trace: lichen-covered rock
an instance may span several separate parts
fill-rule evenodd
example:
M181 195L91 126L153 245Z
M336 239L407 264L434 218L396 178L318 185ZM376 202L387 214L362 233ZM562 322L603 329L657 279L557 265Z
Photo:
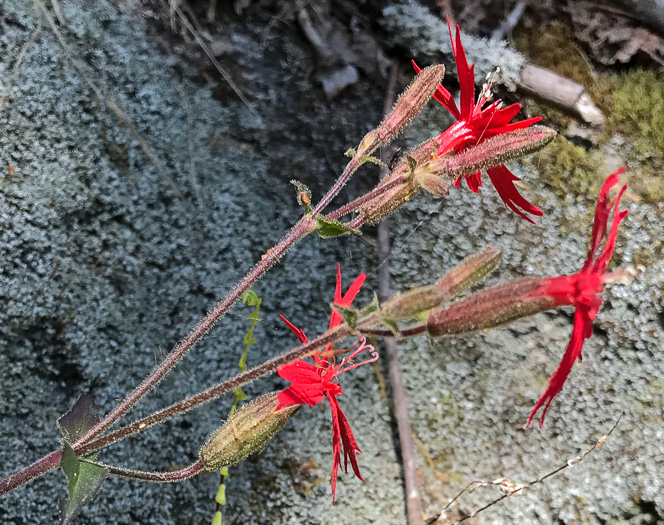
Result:
M425 57L436 62L442 60L448 70L456 75L450 39L447 25L439 18L435 16L424 6L414 0L402 0L384 8L380 22L393 43L409 50L418 63ZM515 89L525 58L505 42L479 38L464 33L463 41L469 63L475 63L476 78L482 78L499 70L499 78L510 89Z
M358 116L360 106L372 122L379 122L380 96L372 109L358 93L337 106L317 105L316 79L302 80L311 60L292 37L275 30L270 40L288 63L270 59L260 46L264 27L231 27L232 41L242 48L243 73L253 78L257 117L234 96L223 105L181 72L194 69L153 49L135 13L117 9L102 1L59 1L67 26L58 26L72 55L62 50L48 23L39 23L32 0L0 2L0 65L3 101L0 125L0 477L7 475L59 446L56 421L84 391L92 393L102 413L107 413L267 250L300 215L289 180L300 176L315 189L328 184L343 159L345 133L357 140L367 131ZM342 476L337 491L338 505L332 509L328 477L332 463L332 435L329 411L303 409L259 456L231 469L225 523L342 523L404 521L399 468L390 436L389 407L370 371L359 371L344 382L343 406L363 450L362 469L370 484ZM366 268L365 247L352 238L324 242L311 237L300 244L254 288L264 301L248 363L252 366L298 343L275 314L280 310L313 335L326 329L337 261L347 278ZM205 523L212 520L218 476L208 473L178 485L150 485L110 479L75 523ZM233 309L169 376L122 421L129 421L220 381L236 371L251 310L240 306ZM192 462L206 437L227 415L231 401L226 398L106 450L99 459L132 468L163 470ZM0 523L55 523L59 499L66 494L63 473L54 471L0 498ZM80 73L122 109L187 200L183 203L146 155L123 119L107 109ZM275 376L245 389L252 397L286 385ZM277 118L300 113L302 120Z
M226 27L244 88L253 98L259 118L229 91L222 104L187 76L194 69L181 60L155 51L135 13L97 1L58 1L67 24L59 27L72 55L63 51L47 23L40 29L32 0L0 2L0 436L0 477L13 472L57 447L57 420L82 392L92 392L103 414L111 409L299 216L289 179L300 178L318 194L344 163L342 152L380 120L381 90L364 79L333 103L321 104L319 88L310 73L314 59L299 39L265 20L253 26L244 19ZM577 466L484 513L485 523L565 522L620 523L636 515L645 520L664 512L662 300L664 269L661 253L663 203L630 203L614 263L648 262L647 274L629 287L611 286L583 357L551 408L543 431L521 429L566 346L572 323L566 311L549 312L485 334L433 342L423 338L401 344L414 428L428 456L420 455L427 511L431 514L470 480L506 476L521 483L554 469L596 441L624 410L620 425L606 445ZM388 402L381 396L382 378L364 366L345 377L341 404L364 453L358 458L366 483L342 475L333 508L330 495L331 427L328 410L302 409L261 454L231 469L225 523L405 523L404 500ZM527 196L546 212L534 228L505 210L489 183L479 196L460 189L442 201L420 196L398 213L393 223L393 273L396 289L433 282L463 257L490 244L504 248L503 266L489 283L517 276L575 273L584 261L593 209L587 196L563 196L547 187L546 166L516 169L532 187ZM248 363L255 364L290 347L295 341L275 315L279 310L311 336L326 329L336 262L341 262L345 278L370 269L372 248L353 239L325 241L310 237L297 246L255 288L264 301ZM111 478L76 523L206 523L212 520L217 477L208 473L177 485L152 485ZM126 419L144 415L223 379L235 372L250 309L237 306ZM226 417L231 400L224 399L103 451L102 461L138 469L163 470L191 463L207 435ZM65 494L64 476L54 471L0 499L0 520L4 523L50 523L56 520L57 499ZM413 31L391 30L395 44L420 46L423 54L449 53L445 25L430 16L431 31L417 35L416 4L407 2L395 28L412 21ZM499 64L508 78L522 58L502 48L492 52L463 38L483 74ZM440 132L448 121L441 108L431 106L410 136L411 145ZM87 81L124 111L164 169L156 169L122 118L106 108ZM278 378L267 378L245 389L252 397L285 386ZM483 494L479 491L461 500L464 511L476 509ZM621 159L609 156L597 177L607 174ZM171 177L187 201L179 200L163 173ZM371 283L358 299L369 302Z
M651 257L645 274L629 286L614 285L604 292L605 301L594 325L596 334L584 345L584 361L576 365L562 392L555 398L542 431L523 429L529 413L564 352L572 328L570 310L550 311L483 334L432 341L423 337L400 344L413 415L413 427L433 464L420 455L420 468L426 477L426 510L432 514L473 479L493 480L505 476L517 483L525 483L551 471L590 447L624 414L617 429L604 446L580 464L483 513L486 523L607 523L644 515L642 519L655 520L664 513L664 448L661 437L664 424L664 363L662 318L664 279L664 257ZM578 271L585 260L595 204L586 196L564 200L547 187L546 165L538 168L513 166L516 174L532 187L526 192L545 213L535 228L505 209L488 179L479 196L462 187L443 202L426 198L409 203L393 223L393 237L407 241L391 255L392 272L400 288L431 282L468 254L482 249L488 244L504 249L503 265L488 282L494 284L521 277L570 274ZM664 234L661 219L664 205L624 200L630 214L621 227L613 266L632 264L644 247L655 245ZM459 507L468 513L501 494L485 488L463 497ZM429 137L429 130L413 130L412 144ZM603 178L611 171L598 166L597 178Z

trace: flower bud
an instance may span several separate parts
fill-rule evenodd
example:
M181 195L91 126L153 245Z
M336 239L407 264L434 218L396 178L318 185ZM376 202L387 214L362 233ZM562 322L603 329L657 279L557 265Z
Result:
M543 126L532 126L526 128L504 133L484 141L449 158L443 157L439 161L441 173L454 180L466 174L484 171L489 168L503 164L512 159L519 158L542 148L552 141L557 133L553 129Z
M414 174L414 180L415 184L427 192L438 197L443 197L448 196L452 182L451 181L431 172L427 169L423 169L421 170L417 170Z
M402 294L398 294L384 304L381 308L382 315L385 319L394 320L413 318L424 312L440 306L444 301L449 300L458 293L478 282L498 267L502 253L502 249L489 247L482 252L468 257L462 261L436 284L417 288Z
M433 337L466 333L499 326L522 317L528 316L556 306L554 298L533 292L547 283L551 279L543 278L517 280L516 281L482 291L448 307L436 310L430 314L427 320L427 331Z
M472 255L465 258L452 270L445 275L436 285L445 290L449 297L453 297L464 290L476 284L489 274L493 272L500 264L502 256L502 249L489 246L483 251Z
M442 65L434 65L421 70L408 87L400 96L391 112L376 130L379 138L383 145L391 140L420 113L426 104L433 95L443 78L446 68Z
M436 285L429 285L416 288L404 293L399 293L385 303L381 308L381 316L385 319L393 321L412 318L416 317L420 314L438 306L448 297L447 292Z
M206 469L212 471L237 463L251 454L260 451L297 411L301 405L284 408L276 410L279 403L277 391L258 398L244 405L229 418L226 423L213 433L199 452L199 456Z

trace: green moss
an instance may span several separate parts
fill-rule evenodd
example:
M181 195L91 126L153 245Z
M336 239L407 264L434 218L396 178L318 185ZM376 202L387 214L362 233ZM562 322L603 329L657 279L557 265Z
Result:
M634 153L660 156L664 150L664 75L658 72L635 69L626 73L613 76L610 92L610 110L608 114L608 129L610 133L617 132L636 139L637 143Z
M633 255L633 263L637 265L642 265L648 268L664 257L664 246L662 241L656 241L653 245L649 246L635 247Z
M587 151L583 148L574 144L559 136L556 140L537 154L535 161L542 171L542 181L552 187L561 198L565 199L570 195L582 196L587 195L596 195L603 179L598 175L597 168L599 162L598 153Z
M659 177L654 177L649 180L645 181L644 188L644 192L643 196L645 201L651 203L664 201L664 178L661 174Z
M588 151L561 138L547 147L537 156L537 161L543 172L542 180L553 187L562 198L572 195L581 196L595 196L602 179L596 168L602 164L602 145L617 133L625 136L630 145L625 148L625 161L629 160L632 165L629 171L637 176L629 177L630 189L648 203L664 202L664 75L660 72L635 69L619 74L597 74L588 63L574 42L574 38L564 26L554 23L542 28L520 29L515 36L514 43L532 62L580 83L607 117L607 128L598 138L598 147ZM543 116L553 127L566 128L573 119L563 113L546 105L530 103L530 111Z

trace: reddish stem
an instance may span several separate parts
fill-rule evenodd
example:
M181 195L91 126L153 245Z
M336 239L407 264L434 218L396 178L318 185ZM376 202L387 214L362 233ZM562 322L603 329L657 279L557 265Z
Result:
M182 469L170 472L148 472L140 471L102 464L96 463L92 463L108 470L111 475L125 478L158 483L170 483L182 481L193 477L206 469L203 463L200 460Z
M377 187L370 192L339 208L325 217L328 219L333 220L343 216L355 210L364 203L369 202L379 196L396 186L397 186L406 182L406 176L402 176L396 178L388 183Z
M242 280L239 284L220 301L168 355L148 376L144 381L140 384L114 409L73 444L74 449L98 436L132 407L158 383L173 367L214 325L239 298L248 289L295 243L315 228L315 221L309 216L304 216L295 226L273 249L267 252L263 258Z
M174 416L190 410L197 406L213 399L275 371L284 364L303 358L328 344L333 343L350 335L350 331L346 326L341 325L306 344L291 350L258 366L237 375L223 382L184 400L97 439L84 444L75 443L72 447L75 453L80 456L100 449L108 445L119 441L133 434L164 421ZM0 481L0 495L10 492L25 483L59 466L61 455L61 449L53 452L17 473Z
M119 441L133 434L160 423L172 417L186 412L202 404L210 401L237 388L245 385L259 378L274 372L280 367L296 360L301 359L321 348L351 335L351 331L347 326L341 325L303 345L282 354L260 365L235 376L170 406L132 423L95 440L74 448L75 452L80 455L92 452Z
M73 450L79 455L93 449L91 442L129 410L159 382L214 325L239 298L249 288L291 247L300 239L315 230L315 221L313 217L329 203L363 162L363 157L371 153L379 145L376 141L367 142L363 141L363 145L347 166L343 173L316 207L313 214L303 217L293 228L273 249L268 251L262 259L242 280L238 285L221 300L141 383L114 409L72 445ZM230 379L203 392L145 418L94 441L94 450L100 448L197 406L276 370L279 366L307 355L311 350L300 347L262 365ZM0 481L0 495L10 492L25 483L59 466L62 450L57 450L11 476ZM315 340L305 347L315 347ZM362 219L356 224L361 225Z
M59 466L61 457L61 450L56 450L10 477L0 480L0 495L3 495L14 490L23 484L50 471Z
M374 130L366 135L360 144L357 151L347 165L342 174L337 180L332 187L316 206L313 210L314 217L321 212L339 192L348 181L354 172L365 162L365 157L371 155L382 143Z

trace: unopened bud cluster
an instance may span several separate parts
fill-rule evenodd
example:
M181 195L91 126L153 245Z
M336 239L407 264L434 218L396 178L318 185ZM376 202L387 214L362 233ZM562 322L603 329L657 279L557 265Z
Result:
M395 184L364 206L361 210L367 223L374 224L386 217L404 203L410 200L422 189L438 197L443 197L448 194L451 186L462 176L491 168L541 149L555 138L555 131L544 126L533 126L504 133L475 145L458 154L439 156L435 155L440 146L439 139L432 139L406 154L388 176L380 182L376 189ZM463 134L463 128L458 131Z
M431 158L436 152L438 145L436 139L432 139L419 146L405 155L390 174L380 182L376 189L387 186L399 181L397 184L371 201L361 209L367 223L375 224L387 216L404 203L408 201L419 192L419 187L413 180L413 175L418 165Z

